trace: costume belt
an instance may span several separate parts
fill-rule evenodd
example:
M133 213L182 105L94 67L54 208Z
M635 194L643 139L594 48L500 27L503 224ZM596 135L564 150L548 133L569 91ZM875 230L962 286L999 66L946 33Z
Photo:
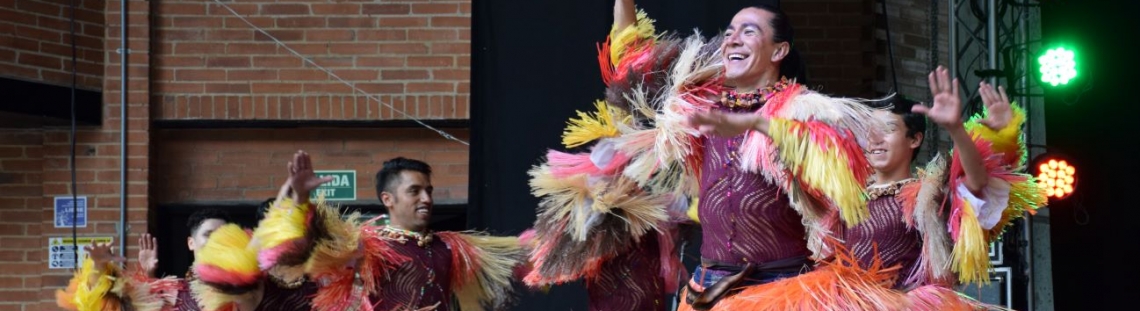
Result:
M742 266L718 262L713 260L702 258L702 268L706 270L726 271L732 273L720 279L713 284L701 290L694 289L692 280L686 287L687 292L686 301L694 310L710 310L716 303L721 298L731 291L738 290L743 285L755 285L767 283L771 280L757 282L753 280L764 280L763 274L797 274L803 272L805 266L809 266L810 262L805 255L777 260L760 264L748 263ZM749 279L753 282L744 282Z

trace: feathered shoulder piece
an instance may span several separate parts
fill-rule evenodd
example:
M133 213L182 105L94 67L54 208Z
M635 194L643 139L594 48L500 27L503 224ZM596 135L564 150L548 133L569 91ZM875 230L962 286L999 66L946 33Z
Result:
M56 290L56 301L58 306L66 310L81 311L118 310L122 309L122 291L126 278L121 277L121 272L118 266L108 262L101 272L95 269L94 261L86 257L70 281L67 290Z
M1021 130L1025 117L1024 111L1016 105L1011 105L1013 116L1012 121L1003 128L992 129L978 122L983 116L975 116L965 125L982 157L989 181L981 193L973 193L965 187L965 175L957 151L954 151L949 174L950 213L949 228L953 241L952 268L959 276L959 281L963 283L977 282L988 283L988 247L1015 219L1023 217L1026 212L1032 213L1036 209L1046 204L1047 200L1043 189L1038 186L1032 176L1021 172L1025 162L1026 152Z
M885 127L882 122L872 114L874 110L854 99L831 97L812 91L794 83L775 95L757 112L770 119L768 133L749 132L741 148L743 169L753 172L759 172L782 185L793 198L793 205L805 215L818 215L821 208L838 209L842 221L849 227L856 225L869 217L866 205L865 185L872 172L862 152L869 136Z
M505 307L512 297L513 288L511 280L515 270L524 261L525 253L517 237L496 237L474 232L439 232L435 234L451 249L452 261L450 285L458 298L460 309L464 311L483 310L496 310Z

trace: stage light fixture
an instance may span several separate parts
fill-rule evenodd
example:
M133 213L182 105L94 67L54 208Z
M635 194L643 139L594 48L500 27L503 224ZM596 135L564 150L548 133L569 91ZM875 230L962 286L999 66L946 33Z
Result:
M1069 159L1063 156L1056 154L1047 153L1038 156L1033 163L1033 171L1039 187L1045 189L1046 193L1050 200L1062 200L1072 195L1076 189L1078 180L1077 169L1073 162Z
M1041 81L1052 86L1064 85L1077 76L1076 63L1074 52L1061 47L1048 50L1038 58L1039 68L1041 75Z

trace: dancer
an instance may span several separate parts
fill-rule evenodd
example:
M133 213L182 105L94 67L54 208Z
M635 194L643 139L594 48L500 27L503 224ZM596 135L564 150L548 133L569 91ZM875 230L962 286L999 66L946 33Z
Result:
M821 263L821 268L799 277L773 283L781 291L740 296L737 302L722 309L771 310L988 310L1005 308L981 303L952 290L959 283L988 283L989 263L986 248L1014 220L1044 204L1046 197L1030 176L1018 172L1025 164L1025 147L1020 138L1025 115L1021 109L1011 105L1002 88L997 90L984 82L978 87L987 113L962 123L957 81L952 82L946 69L940 67L928 77L934 102L930 108L895 97L871 105L892 109L875 112L889 124L885 133L872 139L868 159L875 171L874 182L869 186L871 219L853 227L837 227L844 244L838 247L834 258ZM949 165L939 154L916 175L911 174L911 165L922 143L927 117L948 132L955 146Z
M697 34L684 39L658 34L645 13L635 13L631 0L618 0L615 4L615 26L598 57L608 89L595 114L580 114L563 137L568 148L593 144L589 153L572 154L551 151L543 164L531 170L532 193L542 198L531 257L534 267L526 282L538 287L583 278L590 280L613 258L636 251L650 236L667 236L669 223L682 218L688 197L695 199L703 233L702 262L688 283L682 308L706 309L729 300L737 293L766 289L760 285L810 270L812 253L825 253L830 227L823 218L835 209L837 217L854 226L869 217L863 190L871 171L862 152L869 134L881 131L884 125L858 100L829 97L809 90L781 76L781 64L792 48L792 31L787 17L778 9L762 6L745 8L735 16L724 35L707 42ZM664 268L658 277L639 281L666 284L676 273ZM672 240L658 238L662 254L672 254ZM677 267L668 262L663 255L661 267Z
M398 158L387 161L377 175L377 195L388 209L391 225L381 227L371 225L372 221L361 222L354 213L344 220L336 209L321 202L309 202L309 192L329 180L316 177L308 154L298 151L289 166L292 193L289 198L278 200L254 233L254 240L225 245L233 252L241 252L242 256L224 260L196 262L195 269L199 271L225 271L209 280L219 306L234 298L226 293L227 288L246 286L251 276L261 271L285 280L307 277L320 285L313 299L313 308L317 310L450 310L456 307L462 310L478 310L503 307L511 296L511 274L523 255L517 238L488 236L474 233L432 232L428 226L433 204L430 166L420 161Z
M155 278L154 270L157 265L157 240L148 233L139 238L138 266L124 274L114 262L123 260L112 255L110 245L97 244L85 247L89 257L73 279L67 291L57 292L57 305L67 310L119 310L129 304L132 310L194 311L207 309L197 291L190 290L198 279L194 270L189 271L185 278ZM235 306L241 306L240 310L310 310L307 297L315 293L315 284L304 282L290 284L264 279L245 290L248 294L235 301ZM207 208L196 211L188 218L187 226L191 235L187 237L187 246L196 258L209 257L219 255L206 250L207 240L215 231L224 226L233 226L228 215L219 209ZM238 228L238 234L246 234Z

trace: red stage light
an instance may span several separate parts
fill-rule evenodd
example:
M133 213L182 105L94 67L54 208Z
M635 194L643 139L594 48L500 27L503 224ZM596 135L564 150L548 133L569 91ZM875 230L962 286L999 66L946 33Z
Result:
M1065 157L1055 154L1046 153L1038 156L1033 163L1034 173L1040 187L1046 190L1046 194L1050 200L1059 200L1064 199L1072 195L1075 190L1078 179L1076 174L1077 170L1074 164Z

